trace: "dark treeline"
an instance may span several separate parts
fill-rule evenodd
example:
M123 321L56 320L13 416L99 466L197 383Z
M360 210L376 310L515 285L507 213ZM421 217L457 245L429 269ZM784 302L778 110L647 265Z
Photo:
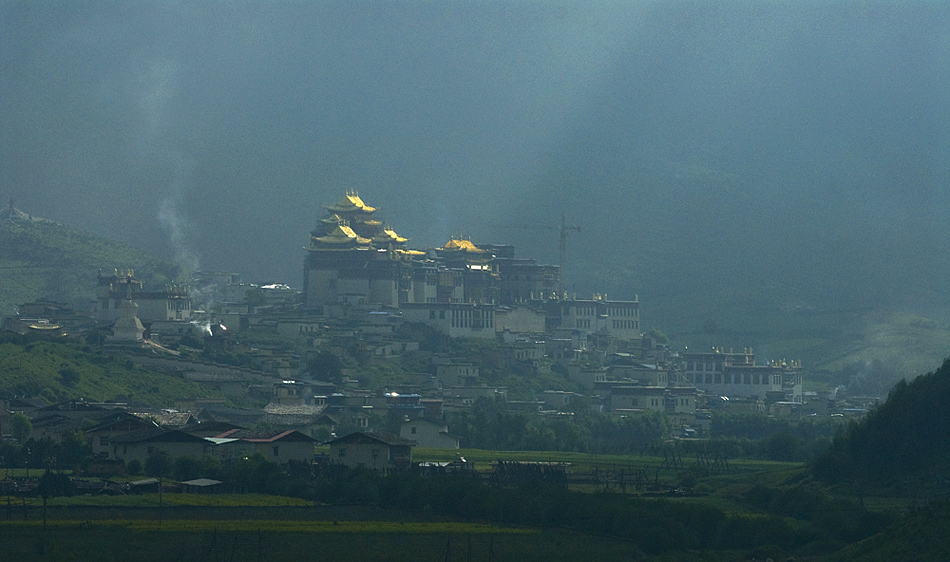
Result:
M446 420L453 434L457 435L467 449L557 451L605 454L646 454L669 438L672 429L665 413L651 410L619 417L602 414L582 403L576 404L573 414L546 416L509 411L505 404L487 399L478 399L470 411L449 413ZM770 417L761 413L717 414L713 416L710 428L714 449L731 458L759 458L767 460L794 462L812 461L829 446L841 423L839 418L830 418L793 420Z
M669 435L670 429L666 416L662 412L649 411L620 418L604 415L581 405L570 415L543 416L509 411L505 403L479 398L470 411L447 414L447 421L453 434L457 435L466 448L498 450L566 451L571 452L624 454L639 453L659 443Z
M885 485L912 483L916 486L925 481L938 482L947 491L946 475L950 466L950 408L950 358L937 371L915 378L910 382L902 381L895 386L884 403L873 410L864 420L850 425L836 437L830 449L814 463L815 476L829 482L861 481Z
M865 510L859 502L833 497L820 487L808 483L785 490L756 485L738 499L741 504L734 513L703 503L634 496L603 491L594 493L577 492L557 483L550 485L542 478L521 478L518 485L499 485L497 480L483 480L478 473L432 473L419 470L387 474L335 465L290 464L281 467L257 455L226 465L207 459L153 455L140 467L147 475L180 479L204 477L222 480L225 491L259 493L301 498L325 505L363 505L387 509L413 517L432 517L510 525L560 529L633 541L644 554L651 555L688 550L761 550L765 552L800 552L804 546L817 552L830 552L876 533L893 521L893 517ZM47 471L33 495L69 495L76 491L64 475Z
M712 416L710 432L716 448L731 458L758 458L766 460L789 462L801 462L812 461L829 447L833 438L840 429L842 423L841 418L805 418L797 420L771 417L762 412L736 414L717 413Z
M259 459L246 461L255 465L246 471L249 491L295 496L325 504L356 504L371 505L410 514L511 525L565 529L588 534L608 536L634 541L646 555L691 549L704 550L752 549L758 547L788 551L809 544L826 551L834 550L850 542L862 539L884 528L893 519L861 509L857 503L833 499L818 487L800 488L784 492L762 487L752 489L745 499L749 513L729 513L718 508L697 503L638 497L622 494L573 492L562 486L546 486L540 481L528 481L516 486L496 486L464 473L429 476L416 472L383 475L368 470L298 465L282 470L266 469L270 464Z
M93 461L93 451L81 431L67 432L61 441L57 442L47 437L39 439L30 438L24 439L22 445L11 442L3 442L0 446L0 466L7 468L17 468L46 469L50 468L75 470L80 472Z

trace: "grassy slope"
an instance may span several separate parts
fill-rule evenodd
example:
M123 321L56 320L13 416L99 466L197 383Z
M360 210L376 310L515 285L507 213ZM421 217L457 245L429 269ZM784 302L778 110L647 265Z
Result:
M154 406L171 406L176 399L207 396L213 394L194 382L141 369L124 360L81 348L75 344L39 341L23 345L15 343L0 343L0 395L22 395L41 398L51 402L80 398L91 400L139 401Z
M950 534L950 501L943 500L918 511L879 534L846 548L830 559L833 562L888 562L897 560L921 562L943 562L950 559L950 548L947 544L947 538Z
M93 300L98 270L110 271L114 268L135 270L136 276L148 283L148 287L159 287L166 283L181 283L187 280L187 274L176 265L125 245L49 221L28 223L0 223L0 315L12 315L15 306L39 298L48 298L81 306Z

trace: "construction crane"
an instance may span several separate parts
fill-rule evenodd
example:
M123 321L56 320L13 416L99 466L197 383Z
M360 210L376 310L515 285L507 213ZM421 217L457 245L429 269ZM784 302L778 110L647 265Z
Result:
M541 224L520 224L488 225L495 228L533 229L538 230L559 230L559 259L558 294L563 293L563 279L566 251L567 236L569 232L581 232L580 226L573 225L569 226L566 221L566 215L562 213L561 222L560 226L547 225Z

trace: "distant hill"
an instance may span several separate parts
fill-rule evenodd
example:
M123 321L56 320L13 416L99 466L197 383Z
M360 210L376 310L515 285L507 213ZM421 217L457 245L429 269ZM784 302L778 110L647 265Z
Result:
M115 268L135 270L136 277L153 287L169 283L185 283L190 274L179 266L150 254L110 240L48 220L31 216L10 204L0 211L0 316L11 315L17 305L43 298L69 303L82 309L94 300L97 271L110 271Z
M950 441L947 434L950 425L950 358L937 371L917 377L910 382L901 381L891 392L885 402L874 410L862 421L849 427L845 433L836 437L832 447L817 460L814 467L816 477L831 482L857 482L890 488L901 493L924 494L947 490L946 476L950 470Z
M849 371L885 392L898 380L937 368L950 351L950 298L943 287L948 261L940 259L944 237L932 236L927 221L917 221L921 228L903 228L899 222L878 219L828 197L826 202L792 196L792 191L772 188L777 186L730 171L732 166L696 153L675 154L659 149L637 157L620 154L593 161L589 152L569 153L550 163L550 175L540 178L537 192L528 192L491 220L504 223L555 225L562 213L582 231L568 233L564 278L566 290L583 298L599 292L618 299L639 297L642 328L664 330L674 347L696 349L753 347L758 359L799 359L810 374L818 370ZM499 229L485 233L485 238L515 244L522 255L554 263L558 246L557 230Z
M0 333L0 397L21 396L43 400L50 403L82 398L94 401L134 401L156 407L172 406L175 400L192 397L204 397L214 394L192 381L151 371L135 366L132 361L97 350L73 341L39 341L10 332Z

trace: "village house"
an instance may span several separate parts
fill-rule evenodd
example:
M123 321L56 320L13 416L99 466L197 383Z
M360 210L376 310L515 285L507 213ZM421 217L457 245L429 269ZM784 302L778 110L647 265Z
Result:
M212 452L213 444L205 439L191 435L179 430L168 430L155 427L145 429L122 435L114 435L109 439L113 449L109 459L120 459L127 463L133 460L138 460L144 464L150 455L165 453L172 459L186 456L200 458Z
M327 442L330 447L329 462L350 467L362 467L380 470L399 468L406 468L412 464L412 448L417 442L393 435L384 433L356 432Z
M403 439L415 441L419 447L441 449L460 449L459 438L454 436L449 433L447 424L443 422L424 418L404 421L400 429L400 435Z
M277 432L271 431L258 431L242 429L233 429L213 437L205 438L214 445L214 454L224 462L229 462L248 457L258 453L268 461L278 464L285 464L289 462L309 462L313 460L315 440L299 431L289 430Z

